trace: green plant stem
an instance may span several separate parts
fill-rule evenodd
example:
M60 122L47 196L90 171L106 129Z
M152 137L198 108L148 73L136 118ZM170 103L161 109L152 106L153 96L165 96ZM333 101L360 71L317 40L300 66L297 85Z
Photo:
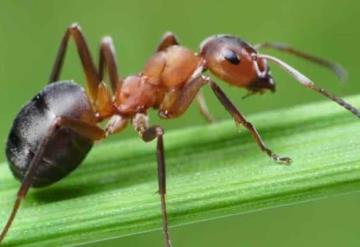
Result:
M274 207L287 205L347 192L360 191L360 121L330 101L259 114L248 117L258 129L268 146L278 153L289 155L295 161L289 166L282 166L275 163L260 151L249 134L242 127L236 128L231 120L205 126L200 126L167 132L165 138L168 191L167 195L170 226L184 224ZM139 138L101 144L94 148L82 166L67 178L55 185L41 190L30 190L5 241L3 246L42 246L71 245L110 238L119 237L161 228L160 204L157 189L155 145L143 143ZM12 176L5 162L0 167L0 224L3 225L10 211L19 184ZM346 98L352 104L360 106L360 96Z

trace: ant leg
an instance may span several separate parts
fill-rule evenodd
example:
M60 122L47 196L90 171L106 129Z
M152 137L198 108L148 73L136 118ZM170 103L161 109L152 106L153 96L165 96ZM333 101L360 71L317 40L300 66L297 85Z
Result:
M201 87L207 83L207 80L202 76L198 76L188 82L181 88L177 90L173 90L166 93L164 99L159 108L159 113L162 118L173 118L179 116L187 110L191 103L198 94Z
M103 38L100 45L99 60L99 77L100 81L103 81L105 67L107 67L110 82L111 82L112 91L115 93L118 87L119 89L122 83L122 79L119 76L117 68L116 55L115 49L114 47L112 38L109 36Z
M291 47L286 44L280 43L274 43L267 42L263 43L257 44L253 47L257 50L263 48L268 48L284 52L304 59L320 65L325 67L334 72L339 79L343 81L346 79L346 72L342 66L340 65L319 57L313 55L296 49Z
M158 182L159 192L161 200L161 208L163 224L163 231L164 235L165 247L170 247L172 246L169 233L168 224L168 219L166 205L166 171L164 150L163 137L164 133L163 129L159 126L154 126L148 127L148 117L144 114L137 114L133 120L133 124L135 129L140 135L142 139L146 142L150 142L156 138L157 140L157 152L158 174Z
M266 152L268 156L272 158L275 162L282 164L289 164L291 163L291 159L292 158L279 156L273 152L270 148L268 148L262 139L260 135L254 126L249 122L246 119L237 109L221 89L215 82L208 78L211 88L218 99L229 113L231 114L237 124L240 124L244 126L250 133L262 151Z
M106 137L105 131L101 128L98 126L94 124L90 124L76 119L65 117L57 117L56 123L58 127L64 127L72 129L72 130L81 135L93 141L100 140Z
M209 111L203 94L202 93L200 89L196 97L196 98L199 108L200 112L205 119L206 119L208 123L212 123L214 122L214 118L210 112Z
M106 136L114 134L119 132L123 130L126 126L128 121L127 119L122 117L118 115L113 115L110 119L106 125L105 129L106 135Z
M91 98L95 103L97 96L98 86L100 83L100 79L98 73L94 64L86 41L84 37L78 24L73 24L69 27L68 27L63 37L55 60L51 74L49 79L49 83L56 82L59 78L60 74L64 60L68 44L71 37L74 39L83 68L86 77L87 83L87 88Z
M35 155L31 161L29 168L25 176L17 193L17 197L15 202L11 213L6 224L3 229L0 236L0 242L3 240L7 233L14 219L22 201L25 197L31 185L31 179L38 167L45 150L44 148L57 127L57 123L55 122L56 123L52 124L48 131L48 132L42 141Z
M157 48L156 52L162 51L169 47L174 45L178 45L179 43L176 37L173 33L169 32L166 32L161 39L160 43Z
M76 24L72 24L66 31L62 39L53 67L49 81L51 83L57 81L59 78L62 67L66 53L67 46L71 37L74 39L86 78L87 82L87 89L92 103L97 112L97 116L99 121L112 115L113 111L112 103L111 94L107 87L105 83L101 83L99 75L94 64L86 41L81 31L80 27Z
M209 111L204 97L202 93L198 89L198 93L196 97L196 101L197 101L199 106L200 112L205 118L209 123L210 123L214 122L214 118ZM178 45L179 43L174 34L170 32L166 32L163 36L159 45L157 49L157 51L162 51L169 47L174 45ZM193 91L193 89L185 89L183 94L181 95L183 96L179 96L178 97L178 93L173 93L177 95L177 96L171 95L170 98L181 98L183 103L187 100L188 104L177 104L181 113L187 109L188 106L192 101L194 97L192 96L188 97L185 101L186 95L192 95L191 93L189 94L188 91ZM199 73L198 75L193 78L201 76L200 75L200 70L198 69L199 70L194 72L195 74ZM191 80L188 84L192 84ZM182 112L180 109L184 109ZM169 108L167 107L169 106L165 107L163 108ZM166 110L162 111L165 112ZM166 115L168 114L163 114Z
M92 140L98 140L104 138L105 134L103 130L97 126L86 123L76 120L64 117L57 117L51 125L48 130L46 134L38 147L26 173L19 189L17 195L13 208L5 226L4 227L0 235L0 243L2 242L10 228L11 225L16 215L21 203L25 197L30 187L32 182L32 178L36 172L41 162L47 144L58 128L63 127L67 127L72 129L78 133Z

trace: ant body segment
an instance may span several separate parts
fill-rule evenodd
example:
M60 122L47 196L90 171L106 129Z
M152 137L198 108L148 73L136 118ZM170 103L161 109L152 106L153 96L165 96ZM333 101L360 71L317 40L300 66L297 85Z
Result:
M202 74L207 70L229 84L247 89L251 93L263 93L267 90L275 91L275 83L271 76L268 61L275 63L296 79L300 84L321 94L334 101L360 118L360 111L327 91L316 86L311 80L289 65L275 57L258 53L259 48L272 48L298 56L326 67L335 72L340 77L344 77L344 72L338 65L281 44L267 43L252 46L236 37L229 35L218 35L210 37L202 42L199 54L180 45L173 33L165 33L154 55L149 59L141 73L123 78L118 74L113 43L110 37L103 38L100 45L98 69L93 61L84 37L78 25L73 23L65 32L49 80L49 84L26 105L22 108L15 119L8 138L6 152L12 173L21 183L11 214L0 236L0 242L4 239L15 217L21 202L25 197L30 187L43 187L54 183L66 176L78 166L86 156L95 141L119 132L130 122L145 142L157 139L158 185L159 189L165 246L171 247L166 206L166 178L163 136L165 131L159 126L150 126L147 114L148 109L154 108L158 110L160 117L167 119L179 117L186 111L191 103L196 99L199 104L201 112L208 121L213 121L200 91L201 87L209 85L217 98L233 118L236 123L244 126L250 133L261 150L277 163L288 164L292 161L289 157L279 156L266 146L256 129L238 110L217 84L209 77ZM75 42L86 78L86 90L71 81L59 81L60 74L65 56L68 43L71 37ZM105 71L111 83L110 89L103 81ZM105 119L109 121L103 130L97 124Z

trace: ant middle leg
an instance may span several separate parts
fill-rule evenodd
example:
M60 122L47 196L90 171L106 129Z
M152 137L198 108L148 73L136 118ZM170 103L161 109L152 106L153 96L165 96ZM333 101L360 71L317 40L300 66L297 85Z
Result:
M231 115L237 124L240 124L244 126L250 133L255 140L257 144L260 148L263 151L276 162L282 164L290 164L292 160L288 157L284 157L280 156L275 153L269 148L266 145L262 139L260 135L252 123L248 122L245 117L238 110L221 89L215 82L208 78L211 88L218 99L222 104L225 108Z
M122 84L122 80L119 76L117 67L116 54L112 38L109 36L105 36L102 40L100 44L99 59L99 77L100 81L103 81L105 68L107 68L109 79L111 83L111 87L114 93Z
M148 121L148 117L144 114L138 113L133 119L133 124L135 129L141 137L145 142L149 142L157 138L157 158L158 170L157 168L158 176L158 191L160 195L161 203L161 207L163 226L164 241L165 247L172 247L168 226L168 218L166 204L166 170L164 149L163 138L164 133L163 129L159 126L153 126L149 127Z

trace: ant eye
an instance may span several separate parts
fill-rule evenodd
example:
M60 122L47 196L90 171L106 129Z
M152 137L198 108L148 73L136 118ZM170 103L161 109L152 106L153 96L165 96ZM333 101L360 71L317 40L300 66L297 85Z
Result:
M238 55L236 54L237 53L231 50L225 49L222 53L224 58L229 62L232 64L237 65L240 63L240 59Z

